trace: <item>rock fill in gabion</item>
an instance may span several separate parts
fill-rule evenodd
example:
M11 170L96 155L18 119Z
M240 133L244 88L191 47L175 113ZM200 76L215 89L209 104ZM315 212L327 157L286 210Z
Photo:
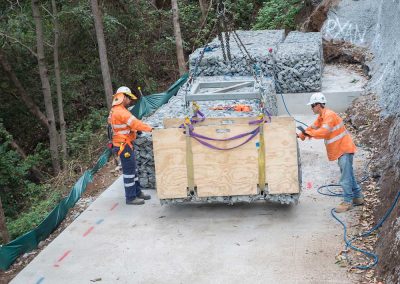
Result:
M266 77L274 77L276 82L277 92L312 92L321 90L321 81L323 65L322 40L321 33L317 32L308 33L296 32L290 32L286 38L283 30L263 30L259 31L237 31L237 33L252 58ZM216 37L208 46L208 51L205 52L201 62L197 62L203 49L199 47L189 58L189 63L190 71L203 76L217 76L221 75L230 76L248 76L253 74L253 65L249 63L249 59L243 49L241 51L231 34L229 44L232 56L232 60L224 60L220 41Z
M322 68L319 45L306 43L281 43L275 56L275 62L274 67L277 92L284 93L313 92L321 90L322 78Z
M196 74L203 76L217 76L221 75L240 76L252 76L252 68L249 63L249 59L244 49L239 47L231 34L229 44L232 57L231 61L225 61L223 55L220 41L217 37L208 45L209 51L204 52L204 55L196 70ZM259 64L260 68L264 71L264 75L271 76L273 68L271 59L279 43L283 42L285 35L284 30L261 30L259 31L237 31L237 33L251 57ZM190 71L194 73L196 63L200 55L204 48L199 48L189 56L189 63Z
M278 92L308 92L319 91L321 90L323 63L323 53L322 36L320 32L313 32L305 33L296 31L292 31L287 36L284 42L279 45L277 52L275 55L275 65L276 86ZM316 48L319 50L317 55Z

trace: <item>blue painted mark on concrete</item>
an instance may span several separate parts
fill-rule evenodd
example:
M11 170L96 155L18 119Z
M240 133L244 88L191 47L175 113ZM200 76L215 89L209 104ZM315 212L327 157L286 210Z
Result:
M39 284L43 282L45 278L43 277L42 277L39 279L38 280L36 283L37 284Z
M100 219L95 223L99 225L100 224L104 221L104 219Z

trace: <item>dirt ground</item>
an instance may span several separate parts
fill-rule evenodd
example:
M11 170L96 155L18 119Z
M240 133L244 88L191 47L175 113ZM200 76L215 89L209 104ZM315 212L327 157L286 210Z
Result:
M340 0L324 0L316 7L315 7L309 16L304 22L301 27L302 32L303 31L310 32L319 32L321 29L327 17L329 10L340 2Z
M357 138L359 142L369 148L372 153L372 162L370 166L371 177L373 178L374 184L369 190L374 192L374 202L368 206L371 210L372 215L366 217L371 226L377 223L391 205L398 190L399 179L396 175L395 170L398 166L392 164L389 155L389 137L392 126L396 122L396 118L390 117L384 118L380 116L381 111L378 104L378 100L374 94L370 94L359 98L354 103L349 112L348 121L357 131ZM379 231L379 240L373 241L373 246L380 258L376 271L375 279L383 279L386 275L390 274L390 283L400 283L400 271L398 271L398 265L400 262L400 255L398 249L398 238L396 234L399 225L396 221L400 215L400 210L394 210L383 226Z

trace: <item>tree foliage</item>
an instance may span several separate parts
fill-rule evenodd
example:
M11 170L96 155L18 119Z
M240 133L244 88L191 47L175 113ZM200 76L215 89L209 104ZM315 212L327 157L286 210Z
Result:
M263 6L260 10L257 16L256 22L253 27L255 29L279 29L294 30L296 27L295 21L295 17L300 11L304 5L304 1L300 0L266 0Z

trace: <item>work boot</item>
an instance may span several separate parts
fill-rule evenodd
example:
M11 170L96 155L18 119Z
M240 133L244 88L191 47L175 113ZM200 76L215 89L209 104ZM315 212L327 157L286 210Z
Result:
M147 200L151 199L151 196L146 194L145 194L141 191L139 195L136 197L143 200Z
M360 197L361 198L354 198L353 201L353 205L355 206L359 206L364 204L364 198Z
M144 204L144 200L142 199L136 198L132 200L127 201L129 200L126 201L127 206L128 205L142 205Z
M335 208L335 212L340 213L345 212L351 209L352 209L352 205L351 203L343 202L341 203Z

